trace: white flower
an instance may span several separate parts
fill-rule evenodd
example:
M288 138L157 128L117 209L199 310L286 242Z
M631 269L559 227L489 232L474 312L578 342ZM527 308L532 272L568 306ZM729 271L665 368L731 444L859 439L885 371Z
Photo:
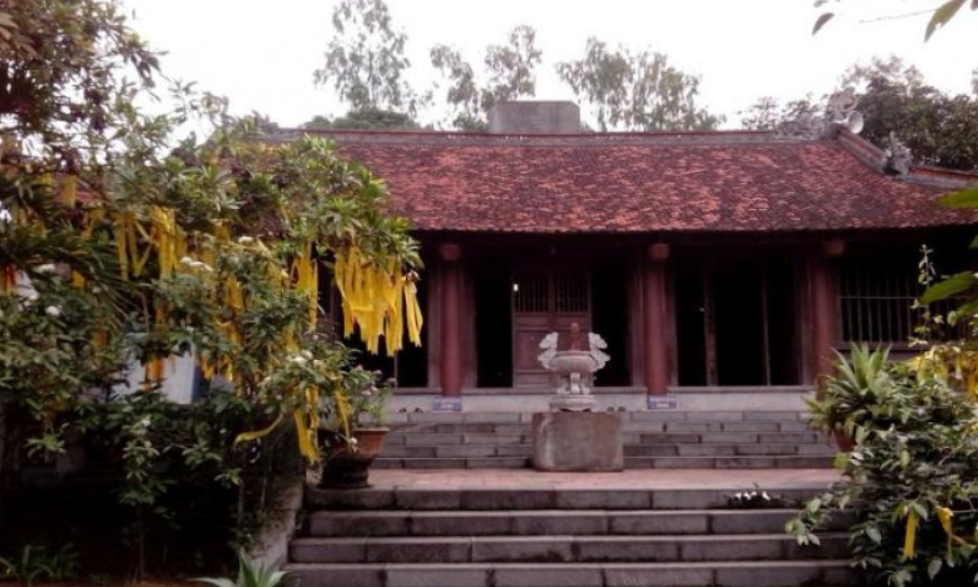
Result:
M311 352L307 350L303 350L298 354L308 360L312 360L313 356Z
M242 236L237 241L239 244L246 245L250 244L254 242L254 238L247 236Z
M56 306L51 305L45 308L45 313L49 316L55 318L60 317L62 312L61 309Z
M358 444L358 440L355 438L350 438L349 440L349 444L353 446L355 446Z
M200 261L193 261L188 265L192 268L206 272L212 272L213 270L209 265Z
M18 287L18 291L22 299L28 304L32 303L38 300L40 296L37 291L32 288L26 287Z
M739 493L736 493L734 497L739 500L743 499L743 497L744 497L742 493L738 492Z
M762 496L765 501L770 501L771 499L769 495L765 492L764 493L763 491Z
M37 273L44 274L48 274L55 273L57 269L55 264L51 263L47 263L36 267L35 270Z
M298 355L291 358L291 362L295 364L302 365L306 364L309 360L304 357Z
M185 265L192 266L196 261L192 258L188 256L185 256L180 259L180 263Z

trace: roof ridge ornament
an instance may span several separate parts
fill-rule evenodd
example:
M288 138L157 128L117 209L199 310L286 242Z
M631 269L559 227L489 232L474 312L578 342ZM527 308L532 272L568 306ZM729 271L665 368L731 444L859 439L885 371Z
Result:
M890 131L887 141L887 147L884 152L886 157L884 165L884 171L888 174L892 175L905 176L909 174L913 161L913 155L911 149L899 139L895 131Z

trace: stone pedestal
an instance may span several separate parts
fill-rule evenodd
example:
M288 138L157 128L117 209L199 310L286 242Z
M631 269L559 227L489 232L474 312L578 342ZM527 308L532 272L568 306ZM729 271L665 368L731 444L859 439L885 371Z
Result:
M588 394L558 394L550 397L549 404L551 411L572 411L576 412L595 411L597 408L597 402L595 396Z
M612 413L576 412L533 413L532 427L534 468L541 471L598 472L623 471L624 461L620 416Z

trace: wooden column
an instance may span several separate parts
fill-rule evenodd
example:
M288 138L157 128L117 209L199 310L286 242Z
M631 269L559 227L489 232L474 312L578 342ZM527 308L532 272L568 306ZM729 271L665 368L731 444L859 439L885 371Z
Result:
M838 342L838 300L836 282L836 260L844 253L844 242L838 239L824 242L818 253L810 261L810 274L812 340L810 361L817 384L821 375L830 374L835 359L834 350Z
M644 359L646 388L649 394L666 394L669 383L666 288L666 264L670 251L668 244L657 243L649 246L647 250L647 258L644 263L643 298L644 330Z
M449 396L456 396L461 394L463 378L463 368L461 314L462 299L461 274L461 249L457 244L448 243L441 245L439 251L442 263L440 275L441 279L441 323L440 342L441 350L440 375L442 395Z

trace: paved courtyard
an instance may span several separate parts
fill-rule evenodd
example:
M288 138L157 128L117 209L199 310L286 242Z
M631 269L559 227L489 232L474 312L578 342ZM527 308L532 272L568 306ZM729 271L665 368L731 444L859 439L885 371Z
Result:
M472 489L525 489L529 490L550 489L716 489L738 490L749 489L756 484L767 490L824 487L840 479L839 473L831 469L789 469L724 470L720 469L629 470L619 473L565 473L539 472L528 469L393 469L371 471L370 482L374 489L440 489L449 490Z

